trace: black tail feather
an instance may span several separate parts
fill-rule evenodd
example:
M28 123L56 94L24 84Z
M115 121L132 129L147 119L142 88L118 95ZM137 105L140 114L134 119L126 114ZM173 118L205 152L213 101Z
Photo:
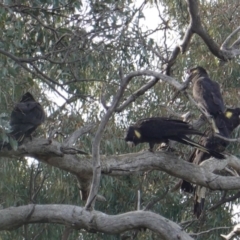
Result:
M192 184L191 183L184 180L182 180L181 189L182 191L190 193L193 193L194 189Z
M204 205L205 201L206 191L207 189L205 187L201 186L196 186L194 189L194 214L198 219L202 213L202 212L204 209Z
M195 202L194 205L194 215L198 218L199 218L202 212L204 207L204 203L205 199L203 198L202 197L200 204L199 202Z
M222 153L216 152L218 151L208 149L209 154L212 154L210 155L218 159L225 159L226 158Z
M208 148L207 148L200 144L193 141L189 138L185 136L183 136L182 139L183 142L184 140L186 145L187 144L197 148L202 151L208 153L212 155L210 156L212 156L219 159L225 159L225 156L222 154L214 150L212 150Z

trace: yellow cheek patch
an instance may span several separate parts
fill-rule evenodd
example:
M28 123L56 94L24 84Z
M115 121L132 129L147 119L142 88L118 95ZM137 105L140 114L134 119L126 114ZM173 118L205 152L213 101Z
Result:
M227 111L226 110L225 115L227 118L231 118L233 114L231 111Z
M141 135L139 131L135 130L134 129L134 133L137 138L141 138Z
M198 69L193 69L191 72L191 74L197 74L198 73Z

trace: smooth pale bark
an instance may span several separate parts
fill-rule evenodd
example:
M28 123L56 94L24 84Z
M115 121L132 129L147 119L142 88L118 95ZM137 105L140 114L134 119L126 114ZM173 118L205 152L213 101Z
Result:
M74 229L84 229L90 232L101 232L109 234L116 234L139 228L147 228L158 234L161 239L168 240L192 240L192 238L175 223L155 213L146 211L134 211L116 215L108 215L98 211L88 211L81 207L70 205L35 205L31 204L31 205L16 207L11 207L6 209L0 210L0 230L9 230L20 227L25 224L42 223L50 223L61 224Z
M103 174L111 176L130 175L142 171L157 170L166 172L173 176L184 179L190 182L210 188L214 190L231 190L240 189L240 177L221 176L213 173L214 170L221 170L228 166L230 166L239 171L240 171L240 160L234 156L226 155L226 159L222 160L214 159L206 160L201 167L178 158L176 155L166 152L157 152L153 153L148 151L144 152L132 153L120 155L105 156L103 155L100 156L101 162L101 170ZM77 176L79 180L85 182L92 178L92 156L64 154L61 150L61 144L55 141L48 142L48 140L42 139L36 139L22 146L16 151L2 151L0 156L30 156L35 158L40 161L71 173Z

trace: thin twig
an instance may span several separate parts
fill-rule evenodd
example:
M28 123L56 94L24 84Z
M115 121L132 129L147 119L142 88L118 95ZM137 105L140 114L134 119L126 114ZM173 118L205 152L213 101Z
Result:
M209 233L213 231L221 230L233 228L231 227L215 227L217 228L212 228L208 230L197 233L190 233L189 235L193 237L198 236Z

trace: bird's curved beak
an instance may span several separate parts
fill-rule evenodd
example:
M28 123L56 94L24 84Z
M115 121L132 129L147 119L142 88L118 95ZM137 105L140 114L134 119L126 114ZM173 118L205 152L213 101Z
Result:
M135 145L133 142L129 141L127 141L128 146L130 147L134 147Z

